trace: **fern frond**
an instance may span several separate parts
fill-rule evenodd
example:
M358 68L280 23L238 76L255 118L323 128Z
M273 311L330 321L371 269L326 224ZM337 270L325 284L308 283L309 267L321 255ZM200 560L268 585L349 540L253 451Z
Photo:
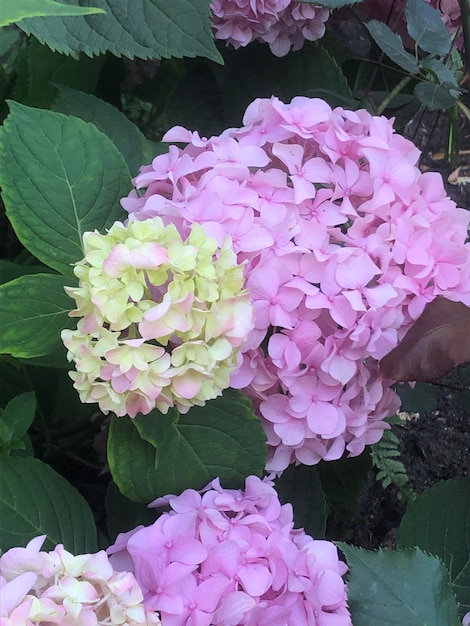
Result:
M371 447L371 457L373 465L378 471L376 478L382 485L384 489L393 484L398 488L398 495L399 499L404 500L410 503L415 499L416 495L410 482L406 469L400 459L399 440L395 434L390 430L384 432L382 439Z

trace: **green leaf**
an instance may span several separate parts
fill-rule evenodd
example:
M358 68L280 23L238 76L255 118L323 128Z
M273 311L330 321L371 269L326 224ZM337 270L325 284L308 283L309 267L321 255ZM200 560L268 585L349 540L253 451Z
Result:
M423 0L407 0L405 11L407 22L407 29L410 36L422 50L442 56L446 55L450 51L452 44L449 32L442 20L440 12L428 4Z
M439 81L447 87L460 91L460 89L455 76L451 69L440 60L431 58L425 58L420 61L420 68L425 70L429 74L434 75Z
M57 85L60 94L53 108L58 112L77 117L92 123L111 140L125 159L129 168L131 175L135 176L142 165L150 163L156 155L154 146L126 116L111 105L92 95L83 93L62 85Z
M372 466L371 462L370 453L367 451L357 457L349 458L344 458L334 461L322 462L318 465L322 487L329 502L338 507L354 510L358 509L358 496L363 485Z
M27 376L25 376L24 371L19 362L8 356L0 356L0 407L4 407L16 396L24 392L30 391L32 390L32 386Z
M153 523L159 515L159 511L155 509L150 509L144 504L136 503L131 501L121 494L117 486L114 482L110 482L106 494L105 502L107 523L110 541L113 542L119 533L130 531L139 525L143 525L147 526Z
M401 401L401 410L408 412L423 412L436 410L437 402L437 392L436 387L434 387L428 383L418 382L411 387L408 383L400 383L395 386L395 389L399 396Z
M0 259L0 285L10 281L21 276L42 273L55 273L45 266L35 265L23 265L12 262L5 259Z
M427 81L416 84L414 90L414 94L423 105L430 110L441 110L446 109L455 104L458 99L458 92L451 93L455 90L450 90L444 86Z
M94 7L88 7L68 6L54 0L18 0L2 0L2 4L0 18L0 26L5 26L9 24L17 22L25 18L40 16L55 16L59 15L72 16L105 13L102 9Z
M148 58L190 57L201 56L220 62L221 58L214 44L211 29L209 6L207 0L93 0L94 4L107 11L105 16L92 16L85 18L51 17L46 19L38 17L21 22L20 26L27 34L31 34L54 50L74 56L81 52L90 56L101 54L108 51L117 56ZM79 5L86 5L89 0L79 0Z
M470 478L466 477L440 482L425 490L407 510L401 522L397 536L397 546L402 549L414 546L441 558L449 571L452 588L460 604L460 617L470 610Z
M34 420L36 409L36 400L34 392L28 392L17 396L10 401L2 412L0 418L0 423L2 427L6 427L9 436L7 441L2 437L1 445L5 453L8 453L11 443L20 441Z
M105 61L105 56L91 58L82 53L77 59L52 51L32 37L20 51L20 65L21 71L18 72L13 95L13 99L29 106L49 109L57 96L57 88L52 84L56 81L81 91L90 92L94 91Z
M414 56L407 52L404 47L401 37L395 33L385 24L377 20L372 20L365 24L371 35L381 50L394 62L400 67L412 74L419 73L418 64Z
M134 502L141 502L146 504L157 497L153 484L157 481L157 449L140 437L138 431L134 426L131 418L125 417L120 418L112 416L110 424L107 447L107 456L111 474L121 493Z
M346 79L336 61L326 50L316 43L307 42L301 50L280 58L275 57L270 52L268 46L254 43L235 51L227 49L224 53L227 68L213 67L214 74L222 90L228 125L238 125L247 106L255 98L277 96L286 103L298 95L313 95L320 90L333 96L331 101L327 98L332 106L345 103L345 99L350 103L349 108L354 108L354 100Z
M31 108L10 101L11 112L5 122L2 135L3 143L0 154L3 166L0 176L7 214L19 239L28 250L44 263L64 274L73 275L71 265L83 258L82 233L96 229L103 230L125 214L118 202L128 191L130 184L130 174L123 158L110 140L93 126L78 119L54 112Z
M25 546L30 539L46 533L47 539L42 549L49 550L59 543L64 544L65 548L74 554L94 552L97 548L95 523L90 508L79 492L49 466L36 459L25 457L0 456L0 547L2 552L16 546Z
M0 286L0 301L2 301L2 315L0 319L0 325L2 340L0 347L0 353L9 354L15 357L30 358L49 354L60 341L60 331L64 328L72 328L76 325L75 321L67 316L72 307L73 301L64 291L64 287L69 281L61 276L50 274L36 274L23 276Z
M187 488L202 489L212 478L219 477L224 486L229 488L242 487L247 475L261 475L266 461L266 451L265 435L260 422L253 412L249 401L242 393L226 390L223 396L209 402L203 407L194 407L187 413L178 417L175 411L163 416L156 410L144 418L138 417L133 420L122 418L112 418L108 442L108 461L113 478L123 494L133 501L147 503L157 497L171 493L179 493Z
M317 539L323 539L325 535L327 514L326 509L326 500L322 489L317 466L291 465L275 481L276 490L282 503L291 503L294 511L294 519L296 528L303 527L306 533Z
M350 569L348 580L348 600L354 626L444 626L459 626L457 603L452 593L448 580L448 573L444 565L437 557L426 554L418 549L401 552L387 550L369 551L342 543L338 543L339 548L344 552Z

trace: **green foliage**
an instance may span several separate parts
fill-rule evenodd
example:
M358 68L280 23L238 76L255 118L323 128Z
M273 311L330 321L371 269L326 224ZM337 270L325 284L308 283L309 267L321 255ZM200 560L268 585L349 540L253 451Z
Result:
M65 294L64 287L69 281L64 277L53 274L34 274L22 276L0 286L0 299L2 303L2 315L0 319L0 328L2 340L0 347L0 353L23 358L30 358L49 354L60 341L60 331L65 328L72 328L76 323L67 316L72 307L73 301Z
M249 475L261 475L266 461L265 435L259 420L253 413L250 401L241 393L228 390L221 397L209 402L203 407L193 407L185 414L179 415L175 409L163 415L155 409L149 415L133 418L112 418L108 442L108 461L113 478L122 493L132 501L147 503L156 498L171 493L178 493L187 488L200 489L215 477L219 477L224 487L239 488L243 486L245 477Z
M322 488L317 466L291 465L275 481L275 487L282 503L292 503L294 513L295 527L304 528L305 532L319 540L325 537L327 514L326 500Z
M399 440L392 430L385 430L382 439L371 447L371 456L372 462L378 471L376 479L381 482L384 489L393 484L398 488L398 497L408 502L412 502L416 497L409 479L406 469L400 460ZM390 419L389 423L399 423L399 421Z
M418 74L419 70L416 58L405 50L402 39L399 35L395 33L385 23L375 20L371 20L366 25L371 35L382 51L400 67L412 74Z
M110 139L125 159L131 174L136 176L141 165L150 163L158 151L158 144L147 139L133 123L122 113L114 107L95 96L80 92L62 85L57 85L60 94L53 107L56 111L90 122Z
M66 480L49 466L37 459L6 456L0 456L0 547L2 552L16 546L25 546L30 539L45 533L47 538L43 549L49 550L59 543L64 544L65 548L73 553L78 554L96 550L96 529L91 511L86 501Z
M417 548L405 551L393 551L387 550L369 551L339 542L339 547L345 554L350 570L348 578L348 595L350 609L354 626L404 626L459 626L457 603L448 581L448 573L444 565L437 557L426 554Z
M95 0L94 4L105 11L106 15L73 18L67 17L32 18L23 21L18 25L28 34L32 34L42 43L46 43L51 49L76 57L81 51L90 56L104 53L108 51L117 56L148 58L190 57L201 56L220 62L221 58L214 45L210 28L209 7L206 0ZM86 4L85 0L79 0L79 5Z
M11 450L25 450L25 444L22 440L26 434L34 419L36 408L36 400L34 392L28 392L17 396L10 401L0 414L0 446L2 454L9 455Z
M113 542L119 533L130 531L140 525L150 525L156 520L158 513L156 509L149 509L145 504L133 502L121 494L116 484L112 481L108 487L105 500L107 524L110 542Z
M110 140L93 126L73 117L49 111L45 111L10 102L11 113L5 122L2 135L3 142L0 154L4 165L0 177L7 214L18 237L25 247L45 264L68 276L72 275L72 264L82 259L82 233L96 229L103 230L124 214L118 202L128 191L130 175L124 160Z
M30 38L27 43L19 52L20 57L18 61L21 65L22 69L17 78L12 95L13 99L27 105L43 108L51 108L54 101L57 97L57 89L53 83L57 81L81 91L91 92L95 90L99 76L103 68L105 57L99 57L91 58L82 53L75 59L52 51L46 46L42 45L34 38Z
M2 0L2 7L0 21L0 26L5 26L29 17L44 16L58 16L56 15L70 16L87 15L101 13L105 13L102 9L95 7L90 7L68 6L54 0Z
M402 550L416 545L423 550L440 558L448 569L451 587L460 605L460 617L470 610L470 478L464 477L438 483L423 492L408 508L399 527L397 537L397 546Z
M451 48L451 41L449 33L442 19L439 11L428 4L423 0L407 0L405 11L407 22L407 29L410 36L422 50L441 56L447 55Z

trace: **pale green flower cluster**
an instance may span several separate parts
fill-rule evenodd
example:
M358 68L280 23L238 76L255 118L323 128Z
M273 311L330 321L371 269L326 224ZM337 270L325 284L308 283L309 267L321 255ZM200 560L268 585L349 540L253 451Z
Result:
M144 606L142 590L131 572L123 571L114 571L104 550L94 554L82 554L75 556L59 545L51 552L40 551L46 536L38 536L31 540L25 548L11 548L0 557L0 592L2 599L0 614L0 626L38 626L42 625L75 626L162 626L158 614Z
M66 288L67 293L75 299L77 307L70 315L80 317L76 331L64 330L61 337L68 350L68 359L75 362L75 371L70 374L83 402L97 402L102 411L134 417L138 413L148 414L155 407L165 413L174 405L183 413L194 405L202 405L209 399L216 397L229 386L230 374L237 364L237 353L253 326L253 310L248 292L244 288L243 267L238 264L228 236L220 247L199 225L194 224L187 239L183 241L174 224L166 225L157 217L143 221L131 221L126 225L116 222L105 236L96 231L87 233L83 237L85 258L75 265L74 272L79 280L79 288Z

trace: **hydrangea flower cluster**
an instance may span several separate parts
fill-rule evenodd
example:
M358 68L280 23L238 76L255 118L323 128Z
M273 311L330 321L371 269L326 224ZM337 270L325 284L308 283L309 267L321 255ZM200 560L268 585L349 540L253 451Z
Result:
M221 489L218 479L211 482L202 494L189 489L178 496L169 495L156 501L152 505L170 504L171 510L161 515L153 525L146 527L140 526L132 531L119 535L115 544L108 549L113 567L132 570L143 591L145 607L160 611L163 626L350 626L351 621L347 607L346 587L341 577L348 567L338 559L336 547L331 542L314 540L301 530L293 530L293 512L290 504L281 506L271 480L251 476L246 479L245 491Z
M279 57L285 56L290 50L299 50L303 45L305 40L313 41L322 38L325 32L325 23L329 16L329 10L307 3L288 0L253 0L249 2L245 0L212 0L210 7L212 14L212 21L216 39L225 40L236 48L243 47L256 40L268 43L273 54Z
M244 289L244 276L228 237L221 240L220 245L196 224L188 231L184 242L173 225L164 226L162 220L157 217L144 222L130 221L126 226L117 221L105 236L95 231L86 233L83 238L85 258L75 265L74 271L79 280L79 287L65 290L76 300L77 308L69 315L81 317L76 330L64 330L61 337L68 350L68 359L75 362L76 371L70 373L82 402L97 402L104 412L113 411L119 416L129 414L132 418L139 412L146 414L156 407L165 414L174 404L182 412L218 395L229 386L229 377L237 362L236 354L253 325L253 311L248 293Z
M142 592L132 572L114 571L105 552L74 556L59 545L51 552L40 551L46 536L39 536L30 541L25 548L11 548L0 557L0 592L2 600L0 610L0 626L28 626L57 624L61 626L107 626L111 625L142 626L161 625L158 614L144 607Z
M140 193L134 191L121 203L134 219L145 220L159 215L184 235L195 221L220 243L229 234L240 263L245 262L244 270L255 311L255 326L242 350L241 366L231 377L231 386L245 390L254 401L266 431L271 452L267 469L280 472L293 461L308 464L340 458L345 450L358 456L366 446L379 440L387 424L382 420L395 412L400 404L388 381L379 379L377 362L392 349L428 303L438 295L470 304L470 274L469 247L466 242L470 213L457 207L446 195L439 173L421 173L416 165L420 152L411 142L394 132L392 121L358 110L331 109L325 101L296 96L288 105L276 98L255 100L246 110L243 128L229 129L209 140L180 127L171 129L164 140L188 143L184 150L171 145L168 154L157 156L150 165L142 167L134 182Z

